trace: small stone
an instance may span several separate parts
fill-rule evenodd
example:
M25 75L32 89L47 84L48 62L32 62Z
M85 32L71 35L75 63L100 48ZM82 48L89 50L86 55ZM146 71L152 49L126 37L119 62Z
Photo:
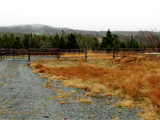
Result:
M89 118L93 118L93 115L90 115Z
M49 116L42 116L45 118L49 118Z
M117 112L122 113L122 111L120 110Z
M77 91L74 90L70 91L70 93L75 94L76 92Z

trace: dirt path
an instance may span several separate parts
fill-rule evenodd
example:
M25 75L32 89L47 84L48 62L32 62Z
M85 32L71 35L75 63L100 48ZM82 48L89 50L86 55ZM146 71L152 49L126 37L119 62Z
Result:
M34 74L31 69L27 67L27 60L17 60L13 61L12 59L6 59L1 61L0 62L0 120L13 120L11 119L20 120L62 120L66 119L71 120L85 120L89 119L96 120L110 120L116 118L119 120L136 120L140 118L136 116L137 110L135 109L124 109L115 107L115 103L118 101L115 97L93 98L91 103L84 102L84 103L77 102L82 98L84 98L83 92L85 91L74 88L68 87L62 87L60 81L54 81L54 86L52 90L45 88L46 79L40 78L38 74Z

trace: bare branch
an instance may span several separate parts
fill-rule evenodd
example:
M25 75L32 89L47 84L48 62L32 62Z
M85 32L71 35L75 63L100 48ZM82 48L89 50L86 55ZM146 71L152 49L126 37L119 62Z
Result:
M157 32L151 31L141 31L141 37L144 47L149 48L153 48L151 49L156 50L158 48L160 41L159 36L155 33Z

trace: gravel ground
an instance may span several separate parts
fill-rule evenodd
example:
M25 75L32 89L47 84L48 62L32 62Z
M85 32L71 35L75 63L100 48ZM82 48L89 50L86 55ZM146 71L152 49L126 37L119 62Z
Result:
M65 119L72 120L89 120L87 119L96 120L113 120L111 119L120 120L139 120L140 118L136 115L139 110L134 108L118 108L115 104L119 101L117 98L109 96L101 98L102 97L93 97L91 103L86 102L82 103L78 102L79 99L85 97L84 94L85 91L78 89L70 87L63 87L60 81L53 81L53 89L45 88L46 80L45 78L40 78L38 74L34 74L31 69L27 65L27 59L18 59L14 60L8 58L0 61L0 120L13 120L11 119L20 120L67 120Z

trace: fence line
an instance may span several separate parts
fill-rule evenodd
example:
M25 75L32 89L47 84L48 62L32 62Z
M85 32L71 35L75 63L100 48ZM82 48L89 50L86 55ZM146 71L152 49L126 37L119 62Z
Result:
M131 54L136 54L143 53L147 51L149 52L153 52L152 49L141 48L132 49L130 48L115 48L95 49L87 50L89 49L46 49L48 48L44 49L31 48L29 49L0 49L0 55L2 59L5 56L13 56L13 59L16 56L27 55L28 57L28 61L32 60L31 59L31 56L41 55L46 56L50 55L53 56L58 59L63 58L84 58L86 61L88 58L89 57L105 57L109 56L113 58L114 59L123 55L123 56L127 57ZM160 52L160 49L156 49L156 52ZM155 49L155 48L153 49L154 51Z

